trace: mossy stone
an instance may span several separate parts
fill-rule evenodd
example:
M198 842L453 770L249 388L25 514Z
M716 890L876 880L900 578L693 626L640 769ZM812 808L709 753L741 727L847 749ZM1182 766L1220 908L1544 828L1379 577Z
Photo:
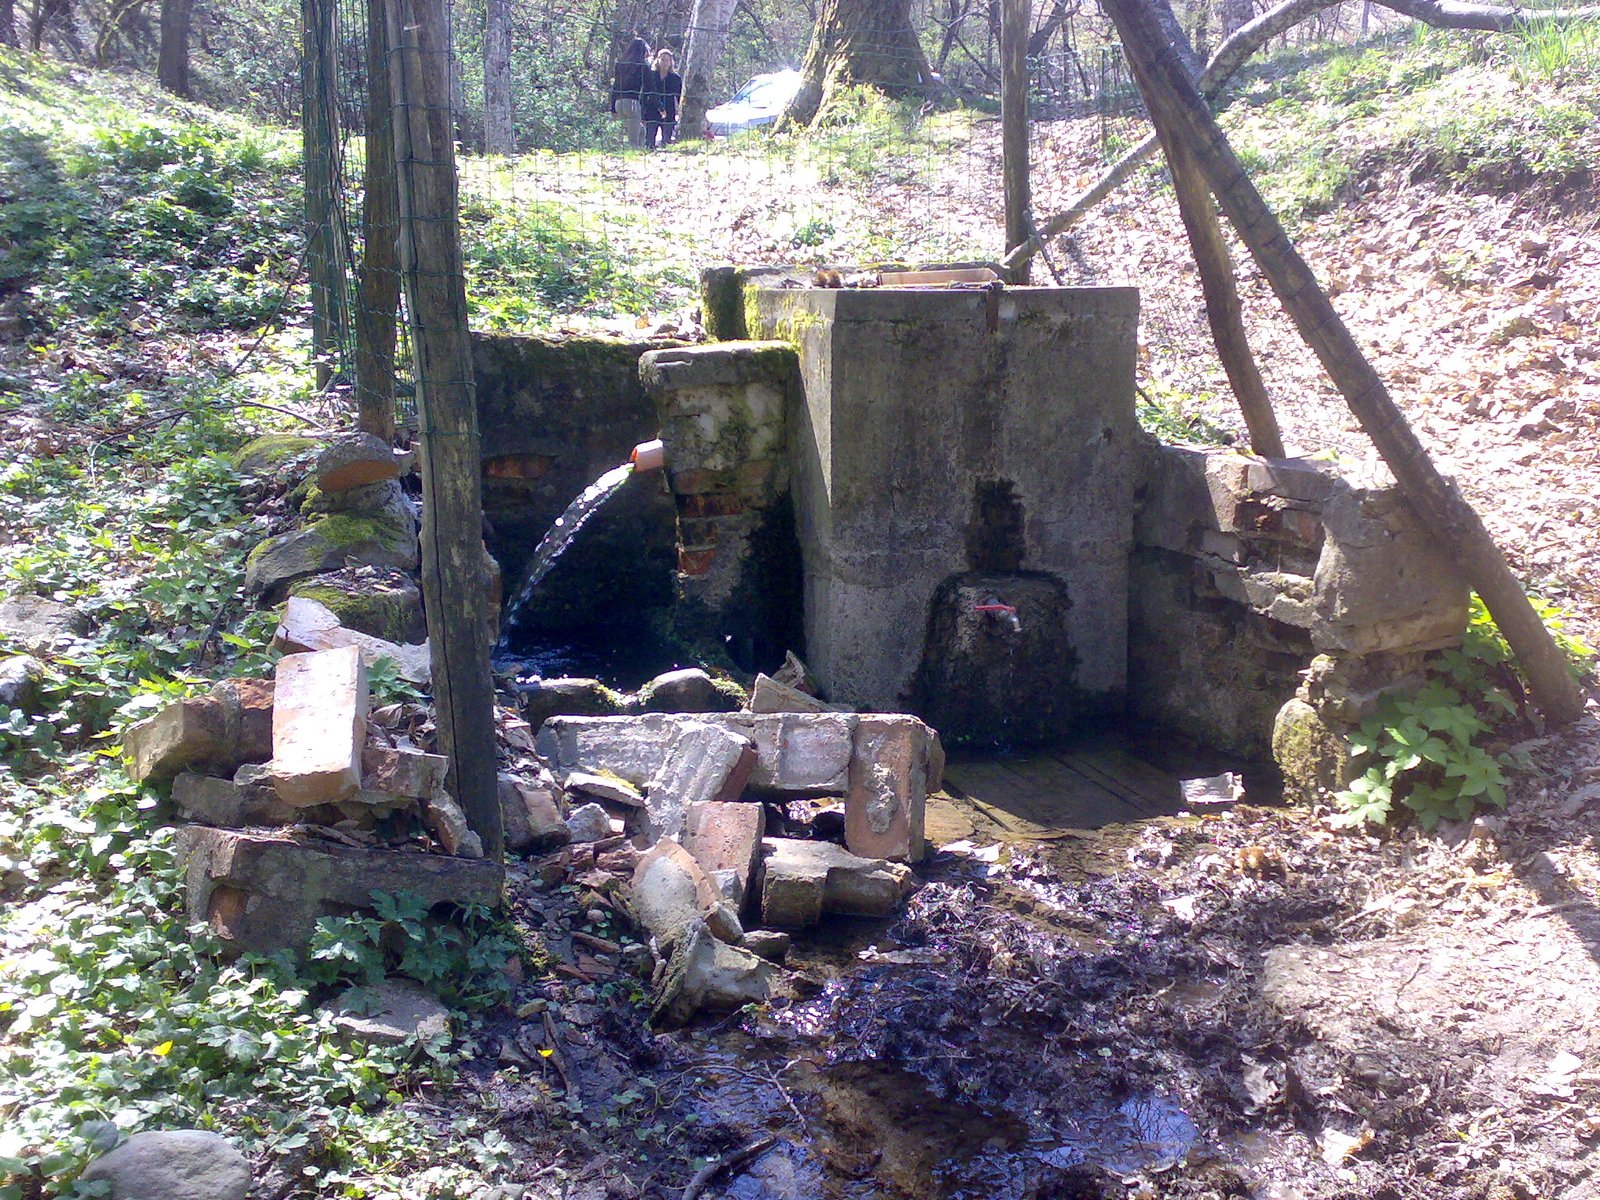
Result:
M318 601L332 611L344 627L399 644L417 644L425 640L427 634L420 590L414 582L400 575L384 580L353 580L337 573L310 577L291 584L287 595Z
M254 548L247 559L246 586L248 593L262 595L268 604L280 602L286 594L287 585L309 576L336 570L350 562L415 571L420 561L414 518L402 496L396 504L377 512L330 514L308 527L266 540Z
M1352 777L1350 746L1348 740L1327 723L1313 706L1300 699L1290 699L1279 711L1275 720L1272 741L1273 756L1283 776L1285 798L1309 804L1326 801L1332 794L1344 788Z
M287 468L293 467L297 475L302 471L309 471L322 445L318 440L298 435L284 434L270 434L253 439L234 453L232 463L238 475L255 478L266 478L276 475Z

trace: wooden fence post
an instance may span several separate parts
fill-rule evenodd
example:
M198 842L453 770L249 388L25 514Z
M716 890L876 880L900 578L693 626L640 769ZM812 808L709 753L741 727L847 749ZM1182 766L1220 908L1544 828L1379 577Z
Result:
M1005 242L1007 249L1026 243L1030 237L1031 188L1030 184L1027 44L1030 9L1029 0L1002 0L1002 139L1005 223ZM1012 282L1027 283L1029 264L1025 261L1011 272Z
M424 500L422 536L423 583L432 661L438 749L450 758L449 786L491 860L503 858L503 836L498 796L489 627L484 609L490 598L482 539L481 464L458 219L449 32L445 0L389 0L387 16L401 236L400 253L415 364Z

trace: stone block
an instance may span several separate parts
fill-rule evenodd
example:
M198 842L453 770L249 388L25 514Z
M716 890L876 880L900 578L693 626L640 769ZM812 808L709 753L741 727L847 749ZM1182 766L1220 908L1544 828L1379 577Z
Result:
M383 510L330 514L310 525L270 538L257 545L246 559L246 593L261 596L269 603L277 603L286 593L287 586L305 577L343 568L351 562L414 571L420 562L414 509L403 493L397 493Z
M499 904L502 874L498 864L449 856L297 840L287 836L188 825L177 831L178 858L185 873L188 911L192 920L208 925L230 951L268 953L282 949L303 950L320 916L372 908L372 892L412 893L429 907L441 904Z
M941 289L764 287L749 292L756 335L791 338L798 346L803 386L790 407L789 460L804 572L804 645L831 699L878 711L893 711L908 693L921 659L930 601L943 582L968 570L991 570L971 554L999 492L1015 507L1013 567L1058 578L1074 602L1063 614L1061 639L1075 656L1063 685L1081 696L1086 717L1121 715L1126 687L1128 563L1143 444L1134 413L1138 295L1130 288L1027 288L994 294Z
M538 754L558 780L575 771L612 774L640 787L659 774L681 718L666 714L650 714L636 717L550 717L535 736Z
M699 863L674 839L664 838L640 857L634 869L631 886L631 908L640 921L663 948L675 944L692 924L704 922L720 940L736 944L743 940L743 931L731 906L726 903L716 883Z
M30 652L41 653L57 643L82 636L88 629L88 619L81 613L67 605L37 596L17 595L0 597L0 633L19 643Z
M700 1011L733 1011L751 1003L760 1003L770 997L773 966L749 951L715 937L704 922L695 922L678 941L668 963L662 987L652 1010L652 1020L664 1025L681 1024Z
M364 790L420 799L431 797L443 790L448 767L448 757L413 750L368 745L362 751L362 777L361 786Z
M930 761L938 737L925 723L911 716L875 714L861 716L856 728L845 812L845 838L847 849L859 856L917 863L925 857L924 820Z
M273 722L273 766L278 794L287 803L301 807L337 802L354 794L361 786L369 698L365 665L354 646L341 649L286 656L278 662Z
M571 843L585 844L602 841L611 836L610 816L598 803L587 803L573 809L565 821Z
M237 679L220 681L212 690L212 695L222 704L228 729L229 752L219 765L231 770L242 764L266 762L273 755L273 715L275 700L275 686L274 681Z
M400 470L394 451L384 440L372 434L359 432L339 436L327 445L318 456L315 469L317 487L324 492L338 492L399 478Z
M766 856L762 865L762 914L763 924L793 929L816 924L824 912L875 917L887 916L895 912L916 878L904 864L861 858L832 843L768 837L762 844Z
M157 782L172 778L188 767L220 761L228 757L228 730L225 707L214 695L187 698L170 704L159 712L129 727L124 735L123 750L129 774L136 782Z
M724 728L697 722L681 724L658 774L647 784L646 837L652 841L664 837L676 838L681 834L689 806L700 802L737 800L756 766L757 755L749 740Z
M419 1047L442 1046L450 1037L450 1013L437 997L421 985L408 980L386 979L372 986L347 989L329 1004L336 1028L346 1039L360 1044L390 1047L415 1046Z
M1349 742L1346 737L1329 725L1312 705L1297 698L1286 702L1278 713L1272 733L1273 757L1283 777L1285 798L1307 804L1326 803L1335 792L1347 786L1353 775Z
M186 820L227 828L288 825L304 818L302 810L281 801L270 786L253 785L191 772L182 772L173 781L172 800Z
M323 604L343 628L396 645L421 644L427 640L427 631L420 588L408 574L397 571L381 571L368 567L317 575L290 585L289 597L300 596Z
M853 736L857 720L853 713L799 713L753 714L741 713L722 716L712 714L701 718L747 736L756 748L757 762L749 783L753 789L783 797L842 795L848 790L849 765L853 752Z
M598 716L620 715L624 710L624 698L594 679L565 677L538 681L520 687L523 713L535 732L553 715Z
M393 660L401 677L411 682L425 685L431 680L431 658L428 644L398 644L344 627L332 610L316 599L299 595L288 598L274 634L274 645L287 652L313 652L354 646L360 651L363 661L369 669L381 658Z
M32 713L38 700L38 685L44 676L44 667L42 662L28 655L12 655L0 658L0 709L17 709L25 713Z
M558 789L548 780L527 781L506 773L500 773L497 782L505 841L508 850L519 853L542 853L567 844L571 836L562 813Z
M639 706L643 711L693 714L736 711L741 705L741 693L735 685L719 685L704 669L687 668L664 673L649 681L639 691Z
M812 695L779 682L764 674L757 674L747 706L751 712L763 714L791 712L796 713L816 713L849 711L840 706L832 705Z
M586 796L633 808L642 808L645 804L644 793L618 776L580 771L574 771L567 774L561 783L568 793L580 793Z
M749 890L760 855L765 829L765 807L758 803L700 802L689 806L685 824L684 847L706 871L721 883L721 872L728 872L730 886L722 890L735 906L740 906Z
M447 854L469 859L480 859L485 855L482 843L477 833L470 830L464 812L456 801L446 793L437 792L421 800L423 822Z

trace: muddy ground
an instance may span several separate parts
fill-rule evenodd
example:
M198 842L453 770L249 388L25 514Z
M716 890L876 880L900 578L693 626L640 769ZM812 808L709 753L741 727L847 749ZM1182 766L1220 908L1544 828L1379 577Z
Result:
M1266 1200L1600 1197L1600 927L1591 828L1600 800L1593 722L1526 747L1533 761L1508 818L1379 838L1331 830L1322 813L1253 805L1017 840L957 796L931 802L930 841L972 849L938 852L898 921L833 923L790 953L792 997L675 1031L650 1030L621 876L581 861L554 887L516 872L515 920L553 955L553 971L521 985L515 1009L490 1016L474 1034L478 1051L448 1104L488 1110L530 1164L506 1197L954 1198L1251 1197Z

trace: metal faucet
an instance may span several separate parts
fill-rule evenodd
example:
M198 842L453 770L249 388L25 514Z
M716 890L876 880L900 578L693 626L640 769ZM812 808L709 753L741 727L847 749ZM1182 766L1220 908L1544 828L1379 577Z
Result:
M986 614L990 619L998 621L1005 625L1012 635L1021 634L1022 626L1016 607L991 596L981 603L974 606L974 611Z

